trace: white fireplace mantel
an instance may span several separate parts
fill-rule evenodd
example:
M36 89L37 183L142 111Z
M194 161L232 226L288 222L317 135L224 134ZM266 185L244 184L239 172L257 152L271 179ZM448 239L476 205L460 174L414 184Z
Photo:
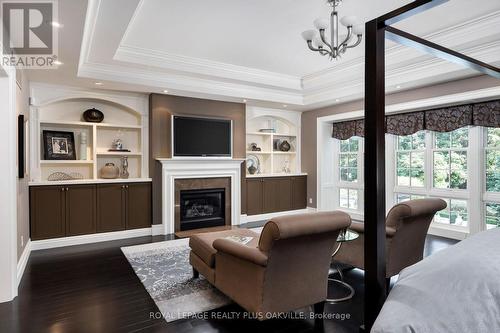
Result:
M163 229L165 234L170 234L174 233L175 209L175 179L203 178L209 178L230 177L231 181L231 225L240 225L241 205L241 163L245 160L241 159L209 158L175 158L171 159L163 158L156 159L162 164L162 219Z

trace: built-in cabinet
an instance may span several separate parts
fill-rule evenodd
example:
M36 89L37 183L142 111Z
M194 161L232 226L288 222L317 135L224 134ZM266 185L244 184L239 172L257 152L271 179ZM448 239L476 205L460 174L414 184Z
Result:
M248 106L246 116L246 154L247 158L257 163L257 169L255 173L265 176L274 175L283 175L300 173L300 130L301 116L300 112L264 108ZM282 143L287 143L288 149L282 147ZM251 175L250 170L246 169L246 174Z
M307 176L281 176L279 177L272 177L250 178L246 178L247 186L247 215L253 215L277 212L302 209L307 208Z
M35 186L30 187L30 216L31 240L37 240L82 235L103 232L108 232L150 227L152 218L151 213L151 183L106 183L104 184L65 185Z

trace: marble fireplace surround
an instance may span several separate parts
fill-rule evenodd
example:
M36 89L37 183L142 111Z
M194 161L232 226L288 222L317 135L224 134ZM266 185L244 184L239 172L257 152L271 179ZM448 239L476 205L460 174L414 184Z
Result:
M162 168L162 222L164 234L171 234L175 232L175 215L176 209L175 205L176 187L175 189L176 180L222 178L230 178L230 216L231 225L239 225L241 212L241 163L245 160L241 159L211 158L159 158ZM226 190L226 199L228 194Z

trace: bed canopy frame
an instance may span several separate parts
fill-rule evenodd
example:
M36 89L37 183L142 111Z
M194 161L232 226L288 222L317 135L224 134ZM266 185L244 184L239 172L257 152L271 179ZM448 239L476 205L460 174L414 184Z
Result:
M364 246L365 268L364 324L360 331L370 331L386 299L386 290L385 275L386 271L385 252L385 217L386 213L385 196L385 52L385 39L420 50L448 61L453 62L500 79L500 69L393 27L391 25L404 19L425 11L444 3L449 0L417 0L366 23L365 45L365 165L373 166L365 169L365 206L364 210L365 224L365 242Z

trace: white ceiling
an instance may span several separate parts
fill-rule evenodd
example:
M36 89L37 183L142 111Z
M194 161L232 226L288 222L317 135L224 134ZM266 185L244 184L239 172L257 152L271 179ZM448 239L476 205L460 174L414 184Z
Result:
M308 50L300 35L301 31L311 28L314 18L329 16L329 7L324 0L223 0L201 1L169 0L89 0L85 19L86 0L59 0L59 15L63 25L60 37L60 58L66 64L56 71L32 71L31 78L38 81L90 86L97 80L105 82L104 88L149 92L161 92L167 88L171 94L229 100L249 99L254 103L276 107L286 103L292 108L303 110L358 98L363 95L364 44L350 50L340 61L333 62ZM397 24L399 28L491 63L500 63L500 0L485 0L474 6L470 0L452 0L444 4ZM387 41L387 90L394 90L397 84L405 89L470 76L472 72L391 43ZM340 9L340 15L357 15L363 23L410 2L410 0L345 0Z

